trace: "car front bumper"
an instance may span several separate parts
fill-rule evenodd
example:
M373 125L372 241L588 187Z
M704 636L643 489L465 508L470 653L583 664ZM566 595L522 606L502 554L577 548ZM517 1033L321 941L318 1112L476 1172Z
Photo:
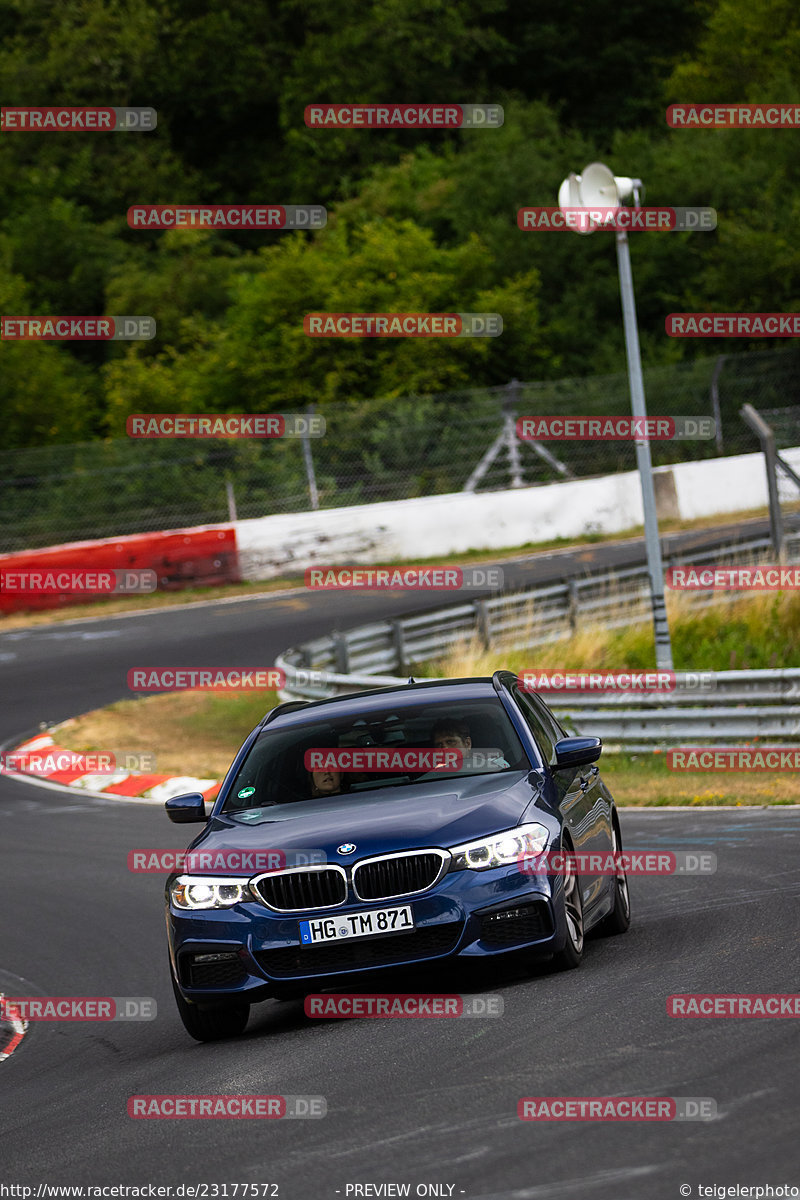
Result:
M526 949L545 957L563 948L566 935L561 899L563 880L557 876L529 877L514 866L478 871L463 870L447 873L436 886L418 895L371 902L352 901L334 909L280 914L253 900L229 908L187 912L168 904L166 915L172 965L181 992L187 1000L201 1004L254 1002L274 996L298 995L324 987L344 986L390 968L416 967L452 959L475 961ZM300 920L332 917L410 904L415 922L413 931L340 939L307 945L300 944Z

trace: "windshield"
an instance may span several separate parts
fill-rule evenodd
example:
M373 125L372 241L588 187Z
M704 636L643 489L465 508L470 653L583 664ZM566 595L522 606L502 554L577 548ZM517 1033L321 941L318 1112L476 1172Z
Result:
M530 763L511 722L499 698L459 703L432 701L417 705L399 704L344 718L331 715L281 729L267 727L259 736L239 770L225 802L223 812L239 810L368 793L373 800L375 791L437 779L529 770Z

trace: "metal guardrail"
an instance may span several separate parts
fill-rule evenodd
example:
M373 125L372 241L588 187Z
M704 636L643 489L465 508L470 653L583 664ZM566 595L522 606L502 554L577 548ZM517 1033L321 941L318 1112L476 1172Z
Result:
M437 659L459 643L477 640L484 649L512 650L532 648L571 636L587 616L595 624L610 629L651 619L649 580L646 566L574 577L522 592L452 605L427 613L378 622L310 641L285 651L275 664L287 674L282 699L313 699L406 682L415 664ZM634 749L665 745L768 739L783 743L800 740L800 669L706 673L710 687L687 687L684 679L672 693L543 693L554 711L584 733L603 737L608 749ZM770 549L769 538L761 538L691 554L675 555L669 565L712 564L738 565L762 561ZM784 544L785 562L800 562L800 532L788 533ZM688 603L699 608L719 601L716 593L699 591L684 593Z

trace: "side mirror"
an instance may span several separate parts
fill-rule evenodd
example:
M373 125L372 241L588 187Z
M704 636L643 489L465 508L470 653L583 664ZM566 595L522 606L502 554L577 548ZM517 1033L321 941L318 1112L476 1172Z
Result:
M169 819L175 823L205 822L207 820L205 808L205 801L202 793L192 793L173 797L166 801L165 808Z
M562 738L555 744L556 761L553 770L558 770L574 768L594 762L600 757L602 750L602 741L599 737L583 736Z

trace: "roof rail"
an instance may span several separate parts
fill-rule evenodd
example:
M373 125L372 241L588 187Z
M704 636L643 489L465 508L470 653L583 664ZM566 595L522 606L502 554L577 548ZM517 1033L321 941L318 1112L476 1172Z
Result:
M301 708L305 707L309 704L309 700L297 700L286 702L278 705L267 713L262 722L262 727L268 724L274 718L278 715Z

